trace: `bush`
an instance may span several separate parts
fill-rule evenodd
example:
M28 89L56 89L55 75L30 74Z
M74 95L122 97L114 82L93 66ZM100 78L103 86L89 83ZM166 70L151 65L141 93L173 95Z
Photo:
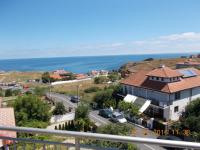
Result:
M12 95L15 96L19 95L21 92L21 90L17 89L12 91Z
M134 129L128 125L124 124L109 124L98 128L97 131L99 133L105 134L118 135L129 135L129 133ZM94 144L98 146L101 146L105 148L110 148L110 147L119 149L136 150L137 150L137 147L135 145L131 144L124 143L120 142L101 141L95 140L97 141L90 141L92 142L88 144Z
M46 93L48 89L44 87L36 87L34 90L34 94L40 96L44 96Z
M114 82L120 79L121 79L121 77L119 73L117 72L112 72L114 73L110 73L108 76L108 77L110 80L110 81Z
M155 59L151 58L148 58L143 61L153 61Z
M59 103L56 103L55 109L53 111L53 115L62 115L66 113L67 112L65 108L65 107L62 102L57 102Z
M39 127L43 127L48 124L49 120L51 116L50 111L50 107L38 97L33 95L26 95L17 98L14 103L15 116L16 120L16 124L19 126L24 126L28 125L30 127L35 127L35 126ZM37 125L37 123L40 123L40 125ZM31 126L32 125L34 126Z
M132 117L137 116L139 111L139 108L133 104L132 103L128 103L124 101L120 101L118 106L119 110L124 111L124 113L128 114Z
M85 89L84 92L87 93L98 92L96 91L102 90L98 87L92 87Z
M12 95L12 90L11 89L7 89L5 92L5 97L13 96Z
M97 104L97 107L100 108L111 107L109 106L115 107L116 105L116 101L113 97L112 94L113 96L113 89L104 89L106 90L97 92L93 99L93 102L94 100Z
M95 85L96 84L100 84L104 83L108 81L107 77L101 76L99 77L95 77L94 80Z
M42 82L44 83L48 83L56 81L52 78L51 79L49 72L44 72L42 75Z

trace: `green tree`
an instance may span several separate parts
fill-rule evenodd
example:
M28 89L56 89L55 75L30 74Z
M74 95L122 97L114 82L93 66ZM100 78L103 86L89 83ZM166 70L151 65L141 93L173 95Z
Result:
M60 75L64 78L61 80L72 80L76 79L75 75L72 73L70 72L68 73Z
M97 84L101 84L107 81L108 81L107 77L103 76L98 76L100 77L95 77L94 79L94 83Z
M102 90L98 87L90 87L86 89L83 91L86 93L91 93L96 92Z
M19 95L21 92L21 90L19 89L14 90L12 91L12 95L15 96Z
M190 103L186 108L184 114L183 112L181 119L180 117L180 122L175 123L173 126L173 128L178 129L180 132L181 130L184 131L186 129L190 130L191 135L195 140L200 141L200 98L199 98L195 100Z
M109 74L108 77L110 80L110 81L114 82L120 79L121 79L121 75L117 72L113 72Z
M139 111L139 108L133 104L132 103L128 103L124 101L120 101L118 107L119 109L125 113L130 115L132 117L137 116Z
M80 104L77 108L75 112L75 119L76 129L80 131L87 130L89 127L91 123L89 117L89 109L88 105L82 104Z
M52 77L51 79L49 72L44 72L42 75L42 82L45 83L54 82L55 81Z
M11 89L7 89L5 92L5 97L13 96L12 95L12 90Z
M36 88L35 86L34 93L34 94L40 96L44 96L48 90L46 87L41 87L37 86Z
M29 126L36 127L40 126L43 127L48 124L51 115L50 111L50 107L38 97L33 95L23 95L25 96L18 97L15 101L13 106L14 106L16 121L17 125L20 126L24 126L28 125ZM38 122L41 125L37 125Z
M106 90L97 92L93 99L97 104L97 107L100 108L111 107L109 106L115 107L116 105L116 100L114 99L112 93L113 95L113 89L104 89Z
M125 124L109 124L98 128L97 131L99 133L105 134L118 135L130 135L131 131L135 129L133 128L129 125ZM110 148L110 147L114 148L123 149L133 150L137 150L137 147L135 145L131 144L124 143L120 142L116 142L102 141L93 141L92 144L96 144L96 145Z
M62 102L58 102L57 104L56 102L55 109L53 111L53 115L62 115L66 113L67 112L65 107Z

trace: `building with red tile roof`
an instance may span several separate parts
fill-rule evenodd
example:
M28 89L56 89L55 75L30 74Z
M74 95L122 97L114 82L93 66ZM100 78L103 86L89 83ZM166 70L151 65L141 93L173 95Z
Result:
M76 74L75 76L77 80L85 79L88 78L88 75L84 74Z
M177 63L176 66L177 69L184 68L193 67L200 68L200 62L189 60L188 61L182 62Z
M0 125L3 126L15 126L15 122L14 109L12 108L0 108ZM15 138L17 137L16 132L10 131L0 131L0 136L3 136ZM8 145L13 143L13 141L7 140L0 140L0 147L2 147L4 145Z
M56 80L61 80L63 78L58 74L51 74L50 77Z
M156 104L163 109L163 118L167 120L178 120L181 113L185 110L185 106L191 101L196 99L196 98L200 97L200 71L194 68L180 69L173 70L168 67L162 66L162 67L149 71L143 70L131 75L127 78L120 82L122 83L123 89L124 94L130 94L141 97L145 98L152 101L152 103Z

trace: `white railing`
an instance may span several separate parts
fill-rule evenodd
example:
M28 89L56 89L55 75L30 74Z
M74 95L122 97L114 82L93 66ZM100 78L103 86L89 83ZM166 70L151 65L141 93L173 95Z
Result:
M69 137L73 137L75 140L75 144L59 142L50 141L38 140L26 138L14 138L2 136L0 136L0 139L7 140L11 140L15 143L18 141L26 143L32 143L33 150L34 149L36 149L35 146L38 143L43 144L42 148L39 148L45 150L47 149L46 145L53 145L55 150L57 146L58 145L63 145L67 147L75 147L76 150L80 150L80 148L97 149L101 149L103 148L92 147L94 146L88 145L80 144L81 139L87 139L105 141L119 142L124 143L141 144L149 144L162 146L169 147L183 148L190 149L200 149L200 143L192 142L178 141L164 140L158 139L144 138L127 136L123 136L106 134L91 133L83 132L66 131L56 130L40 129L36 128L16 127L10 127L0 126L0 130L9 131L14 131L18 133L26 133L41 134L45 134L58 136ZM17 149L15 144L14 144L13 149ZM24 148L25 144L24 144L22 149L27 149L25 148ZM5 145L5 150L7 147L7 145ZM108 149L109 148L104 148L104 149ZM111 147L109 150L112 149Z

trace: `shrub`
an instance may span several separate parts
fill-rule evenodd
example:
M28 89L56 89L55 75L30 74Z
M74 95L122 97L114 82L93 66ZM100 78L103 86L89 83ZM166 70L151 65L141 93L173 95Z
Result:
M12 90L11 89L7 89L5 92L5 97L13 96L12 95Z
M56 103L55 109L53 111L53 115L62 115L66 113L67 112L65 108L65 107L62 102L57 102L59 103Z
M107 77L101 76L99 77L95 77L94 80L95 85L96 84L100 84L104 83L108 81Z
M87 93L98 92L96 91L102 90L98 87L92 87L85 89L84 92Z

